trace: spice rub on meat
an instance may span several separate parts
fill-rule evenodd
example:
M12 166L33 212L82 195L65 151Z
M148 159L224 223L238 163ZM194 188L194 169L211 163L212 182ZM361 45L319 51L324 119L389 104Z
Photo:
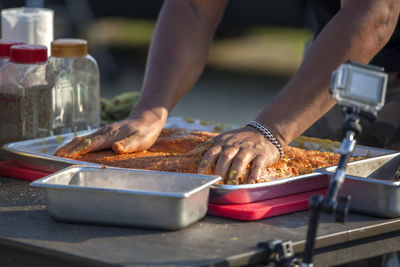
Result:
M144 151L126 154L117 154L110 150L101 151L78 156L75 159L82 161L117 167L140 169L175 172L196 173L199 165L205 152L213 145L212 140L218 133L205 132L171 128L172 129L164 129L157 141L152 147ZM257 180L257 182L262 182L299 175L310 173L317 168L324 167L337 164L340 155L333 153L308 150L287 146L284 151L286 155L275 164L266 168L263 177ZM249 165L245 174L237 181L233 181L228 177L224 177L224 184L241 184L246 183L246 178L252 166ZM209 170L210 174L214 170Z

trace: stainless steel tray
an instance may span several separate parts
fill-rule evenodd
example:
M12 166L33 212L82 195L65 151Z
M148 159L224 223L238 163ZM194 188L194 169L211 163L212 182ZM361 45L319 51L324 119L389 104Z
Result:
M181 229L195 222L206 215L210 185L223 178L212 175L201 175L113 168L104 168L80 166L72 166L31 183L32 186L44 187L46 191L47 208L50 215L57 220L88 223L118 225L173 230Z
M348 164L346 172L346 177L341 189L340 194L351 195L350 210L380 217L396 217L400 216L400 182L394 180L395 174L397 169L400 165L400 152L354 162ZM318 169L315 171L332 177L336 170L336 166Z
M229 204L236 204L253 202L265 200L293 194L324 188L328 187L329 183L328 175L318 172L307 174L263 183L239 185L214 185L211 187L210 198L210 203ZM291 145L303 148L324 151L328 151L338 153L340 152L340 142L315 138L300 136ZM370 147L362 146L356 146L353 156L364 156L372 158L394 153L396 151Z
M297 176L270 182L248 185L212 185L210 195L210 202L222 204L243 203L254 202L288 195L327 187L328 183L326 176L319 174L312 173L312 174ZM76 134L71 134L62 135L30 140L11 143L4 146L4 149L12 153L20 166L38 170L54 172L75 164L86 165L95 167L101 165L52 156L56 149L72 140ZM309 149L337 152L340 147L340 142L334 142L316 138L300 137L294 141L292 145ZM354 155L361 156L375 157L396 152L396 151L370 147L360 146L356 146ZM77 132L78 136L85 135L94 131ZM179 128L179 123L172 125Z
M75 137L89 134L97 130L97 129L86 131L80 131L76 133L63 134L61 135L10 143L3 146L3 149L10 152L17 161L19 166L42 171L53 172L57 171L72 165L77 165L81 164L95 167L102 165L58 157L53 156L54 152L60 147L68 143ZM213 122L207 122L196 119L187 119L180 117L169 117L165 124L165 128L183 128L191 130L210 131L214 131L215 129L224 130L229 130L237 127L230 125Z
M291 177L263 183L254 184L232 185L212 185L210 193L210 203L225 204L234 204L247 203L276 198L283 196L325 188L329 186L329 179L327 175L316 173L310 173L310 174Z
M93 132L94 130L90 131L81 131L76 134L72 133L36 139L15 142L4 145L4 149L12 154L19 166L32 169L49 172L56 172L72 165L77 165L81 164L89 166L100 166L102 165L53 156L53 155L58 148L68 143L76 136L82 136Z

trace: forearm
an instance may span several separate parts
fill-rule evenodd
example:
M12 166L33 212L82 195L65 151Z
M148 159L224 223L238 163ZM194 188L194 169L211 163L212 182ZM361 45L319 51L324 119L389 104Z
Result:
M213 35L221 17L226 4L226 0L188 1L189 0L179 1L174 0L165 2L160 13L151 45L140 99L133 112L145 110L155 110L163 120L177 103L193 86L198 79L202 72L206 63L208 52L212 42Z
M303 132L331 108L335 103L329 93L328 87L332 71L345 61L352 60L368 63L390 38L396 24L399 12L399 4L395 3L391 5L386 3L391 1L363 1L348 1L318 36L308 53L298 71L284 88L259 115L256 119L265 126L270 128L282 145L286 145Z

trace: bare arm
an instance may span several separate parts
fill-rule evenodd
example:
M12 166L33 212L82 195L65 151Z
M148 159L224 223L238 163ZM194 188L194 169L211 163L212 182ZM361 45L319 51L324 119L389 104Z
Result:
M122 153L134 152L148 148L153 144L159 135L170 111L177 103L193 86L201 74L205 66L215 30L219 23L228 0L166 0L159 15L149 53L146 71L143 84L141 96L136 106L132 111L130 117L125 120L104 127L94 134L82 138L78 138L57 151L55 155L62 156L77 157L82 154L112 147L115 152Z
M195 1L181 0L167 0L164 5L159 16L153 40L151 44L142 91L142 95L136 109L146 109L156 107L163 107L168 113L177 103L193 86L199 77L205 66L215 30L219 23L226 5L227 0L199 0Z
M329 93L328 86L332 71L342 63L350 59L366 63L386 44L394 30L399 14L400 2L396 0L348 0L343 3L342 8L325 27L313 44L298 71L284 88L258 116L256 120L272 132L281 145L285 146L310 126L331 108L335 103ZM279 159L278 150L259 133L248 126L237 130L227 132L218 137L215 145L205 155L199 168L199 172L207 172L215 165L215 173L229 178L227 183L237 183L242 177L247 165L252 163L252 169L246 181L253 182L263 175L265 167L274 163Z
M329 82L332 71L342 63L350 59L364 63L368 63L377 52L386 44L394 30L399 14L399 1L365 0L348 0L343 3L342 8L326 26L315 41L298 71L287 85L260 114L256 119L265 126L270 127L280 139L281 143L286 145L299 135L324 114L335 104L328 90Z

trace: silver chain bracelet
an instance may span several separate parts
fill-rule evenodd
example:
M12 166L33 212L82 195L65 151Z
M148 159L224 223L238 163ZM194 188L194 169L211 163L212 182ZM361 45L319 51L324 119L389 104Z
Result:
M271 142L278 150L280 154L280 158L282 158L284 155L283 149L277 140L272 134L269 130L259 123L253 120L247 123L246 126L249 126L256 129L258 131L263 134L265 138Z

